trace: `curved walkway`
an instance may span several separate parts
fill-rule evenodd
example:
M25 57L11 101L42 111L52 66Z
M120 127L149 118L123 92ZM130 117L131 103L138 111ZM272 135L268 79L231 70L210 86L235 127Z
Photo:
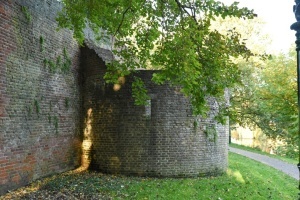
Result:
M294 178L298 180L299 180L299 173L298 169L296 165L290 164L280 160L263 155L247 151L235 148L229 147L229 151L235 153L242 155L247 157L265 164L270 166L281 171Z

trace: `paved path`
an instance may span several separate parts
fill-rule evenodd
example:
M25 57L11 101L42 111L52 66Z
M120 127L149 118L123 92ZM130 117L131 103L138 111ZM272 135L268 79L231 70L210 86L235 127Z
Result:
M263 155L247 151L230 147L229 146L229 151L232 152L242 155L247 157L265 164L270 166L281 171L298 180L299 180L299 173L298 169L296 165L290 164L280 160Z

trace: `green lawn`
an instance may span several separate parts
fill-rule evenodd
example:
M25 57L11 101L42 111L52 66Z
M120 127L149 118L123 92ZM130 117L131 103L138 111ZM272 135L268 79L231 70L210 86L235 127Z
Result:
M109 199L110 196L113 199L145 199L190 200L194 199L229 200L237 199L256 200L264 200L268 199L281 200L293 200L297 199L298 187L298 181L270 167L239 155L233 153L229 153L229 159L230 163L227 173L219 177L175 179L168 178L166 179L129 177L106 175L100 173L90 172L79 172L81 173L70 172L48 178L34 183L30 186L19 190L18 193L30 199L30 195L37 197L38 195L30 194L30 190L37 187L40 189L35 193L42 193L48 191L47 194L58 194L56 193L71 195L80 199L91 199L98 195L103 199Z

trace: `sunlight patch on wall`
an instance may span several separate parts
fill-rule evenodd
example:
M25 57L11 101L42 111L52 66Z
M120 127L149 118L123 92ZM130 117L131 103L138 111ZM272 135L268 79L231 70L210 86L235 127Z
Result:
M84 131L82 147L82 163L81 163L83 168L88 168L91 162L91 158L92 142L91 136L92 130L92 121L93 117L92 110L90 107L87 112L87 116L85 122L86 127L85 127Z

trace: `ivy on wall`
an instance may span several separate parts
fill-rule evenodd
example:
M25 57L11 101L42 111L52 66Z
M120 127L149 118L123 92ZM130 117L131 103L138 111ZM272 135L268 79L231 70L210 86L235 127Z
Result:
M204 131L205 134L207 138L210 142L215 142L215 143L217 142L218 134L215 126L208 126Z
M63 53L63 57L60 55L55 58L57 59L48 59L46 57L43 61L43 63L44 67L48 68L51 73L55 73L59 71L64 74L70 71L72 62L71 61L70 57L66 49L67 48L64 48Z
M32 17L30 13L29 12L28 8L24 6L21 6L21 10L24 15L27 22L30 23L32 21Z
M44 67L44 71L48 72L52 74L66 74L70 72L72 63L71 57L66 47L61 46L57 49L53 49L54 47L51 40L46 37L47 33L39 32L39 35L31 34L29 41L36 40L32 43L37 45L31 49L27 49L24 52L24 48L20 48L20 55L24 55L23 59L31 63L31 59L35 59L35 57L42 58L40 62L41 62ZM36 119L43 120L47 122L51 125L51 129L54 128L56 133L60 132L59 131L59 127L60 119L59 115L54 107L58 102L54 102L53 100L49 100L49 108L44 108L47 104L43 98L38 98L35 93L36 87L31 88L33 87L29 87L34 90L30 94L30 102L27 102L24 109L24 112L26 116L26 119ZM25 6L20 6L20 18L16 17L14 21L15 34L17 35L17 43L19 47L23 47L27 43L24 39L28 34L22 30L29 28L27 24L36 22L35 17L35 12L31 11L29 7ZM70 101L69 97L63 97L57 101L61 102L65 110L68 110L70 107ZM30 73L27 75L30 76Z
M42 36L40 36L40 51L43 52L44 50L44 37Z

